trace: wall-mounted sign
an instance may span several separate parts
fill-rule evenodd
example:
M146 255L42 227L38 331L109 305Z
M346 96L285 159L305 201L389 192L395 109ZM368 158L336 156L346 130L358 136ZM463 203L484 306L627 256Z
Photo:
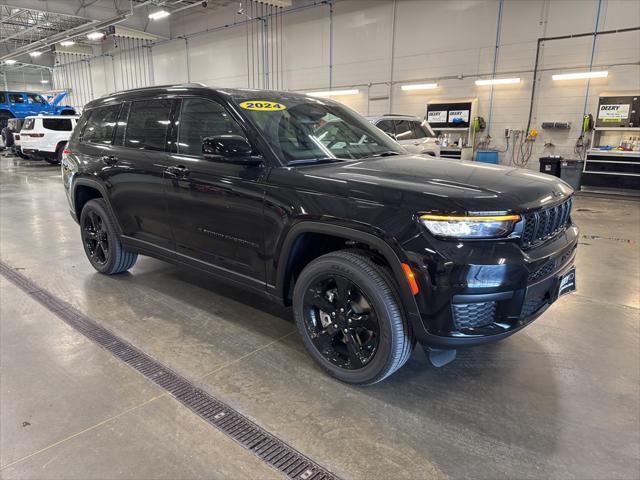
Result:
M429 111L427 120L430 124L439 123L446 123L447 121L447 110L439 110L435 111Z
M604 104L599 106L598 119L604 122L620 122L627 119L629 117L630 105L628 104Z
M450 110L448 113L448 123L453 125L460 124L464 124L469 122L469 110Z

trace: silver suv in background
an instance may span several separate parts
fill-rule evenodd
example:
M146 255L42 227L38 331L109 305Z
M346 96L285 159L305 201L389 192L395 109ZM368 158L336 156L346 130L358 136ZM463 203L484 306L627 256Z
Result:
M369 121L393 138L409 153L428 154L434 156L439 156L440 152L440 148L437 141L437 137L434 132L426 121L414 116L394 114L385 114L385 115L374 117L366 117Z

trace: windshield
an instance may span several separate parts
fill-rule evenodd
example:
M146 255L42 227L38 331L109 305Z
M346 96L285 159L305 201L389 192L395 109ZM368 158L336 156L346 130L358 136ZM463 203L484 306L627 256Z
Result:
M289 164L304 163L323 160L359 159L384 155L392 155L405 153L401 147L380 130L370 124L367 120L343 106L313 98L296 97L275 101L238 99L239 104L256 128L260 131L276 154Z

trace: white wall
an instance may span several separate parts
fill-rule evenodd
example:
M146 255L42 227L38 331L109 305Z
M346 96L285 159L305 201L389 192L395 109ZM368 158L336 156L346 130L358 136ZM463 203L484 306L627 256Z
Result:
M424 116L427 101L437 99L478 98L478 113L489 123L491 87L477 87L474 83L478 75L492 75L499 5L498 0L336 0L333 7L333 30L330 26L329 6L323 5L299 10L284 16L283 49L284 61L283 89L300 91L328 88L331 68L334 87L357 86L361 92L358 96L338 98L365 115L392 112ZM599 0L504 0L496 70L496 76L519 76L521 84L494 87L490 132L494 147L502 149L504 128L525 129L527 120L537 38L591 32L595 27ZM247 87L246 30L244 25L220 28L242 20L234 4L224 9L191 9L169 18L172 41L152 46L153 83L203 82L211 86ZM593 37L548 42L542 47L532 127L538 127L542 121L569 121L574 125L570 131L552 132L541 130L532 157L531 167L535 169L546 139L556 146L545 151L572 157L574 143L578 136L587 88L586 81L553 82L550 75L574 68L584 70L590 62ZM609 69L609 78L590 81L587 113L594 113L598 93L640 90L640 31L598 37L593 68ZM599 31L640 26L640 2L629 0L602 0ZM430 79L440 85L439 90L409 93L399 89L402 82ZM94 91L113 91L106 72L103 88L94 87ZM294 1L293 9L313 2ZM392 77L395 84L390 89L388 83Z
M490 125L494 148L504 148L504 128L524 129L527 121L537 38L589 32L595 29L598 0L504 0L496 72L496 76L519 76L521 84L493 87L492 119L489 118L491 87L476 87L476 76L492 74L497 28L499 0L336 0L333 10L333 87L360 85L361 95L338 98L364 114L388 113L390 92L392 112L424 116L427 101L437 99L479 98L479 113ZM537 169L537 158L543 151L545 140L556 145L544 151L571 157L581 121L587 89L586 81L555 83L550 76L574 66L583 71L590 61L593 38L586 38L548 42L542 48L532 127L538 127L542 121L570 121L574 126L569 132L541 131L529 166ZM330 30L329 6L324 5L285 15L284 20L284 88L292 91L329 88ZM245 27L239 26L206 34L189 41L190 80L220 86L246 86ZM609 78L590 81L587 113L593 113L600 92L640 90L640 31L598 37L593 68L609 69ZM176 40L175 46L165 45L153 49L157 84L185 81L185 40ZM603 0L598 30L640 26L640 2L621 0ZM172 35L188 35L238 20L234 7L207 15L197 12L172 19ZM389 90L388 83L366 87L367 83L390 82L392 66L394 82L431 79L441 85L437 91L403 92L398 82ZM306 2L294 2L295 8ZM393 19L395 2L395 28Z

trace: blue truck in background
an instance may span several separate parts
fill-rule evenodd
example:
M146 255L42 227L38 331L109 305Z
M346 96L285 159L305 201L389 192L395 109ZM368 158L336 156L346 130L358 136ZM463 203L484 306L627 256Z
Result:
M60 93L49 102L44 96L38 93L31 92L9 91L0 91L0 130L4 129L7 125L7 121L12 118L24 118L28 116L39 115L75 115L76 111L73 107L60 104L67 94L67 92Z

